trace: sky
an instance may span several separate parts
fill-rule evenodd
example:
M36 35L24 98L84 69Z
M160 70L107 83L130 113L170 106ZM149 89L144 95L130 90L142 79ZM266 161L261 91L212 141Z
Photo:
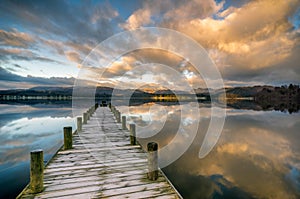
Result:
M71 1L55 0L47 1L27 0L23 1L14 0L8 1L0 0L0 89L11 89L28 88L38 86L72 86L83 68L85 59L97 45L116 34L126 31L135 30L142 27L155 27L166 28L178 31L194 40L204 48L222 75L225 86L277 85L294 83L300 85L300 0L294 0L151 0L139 0ZM176 84L176 79L170 80L170 74L160 68L159 64L167 65L182 74L184 79L194 88L205 87L203 81L190 64L186 63L182 66L186 60L171 53L148 49L130 52L111 64L110 68L100 81L96 78L100 70L90 69L94 75L89 83L105 86L113 86L120 83L127 86L149 84L149 87L157 88L161 85ZM141 70L130 71L142 64Z

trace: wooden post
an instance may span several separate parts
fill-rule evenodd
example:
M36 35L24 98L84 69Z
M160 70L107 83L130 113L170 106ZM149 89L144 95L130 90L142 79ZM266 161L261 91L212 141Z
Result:
M65 127L63 128L64 134L64 148L65 150L72 149L72 127Z
M151 142L147 144L148 156L148 171L147 175L148 179L153 181L158 179L158 156L157 152L158 148L158 144L154 142Z
M88 117L86 112L84 113L83 114L83 124L87 124L87 119Z
M130 124L129 128L130 126L130 144L132 145L136 145L136 128L135 124Z
M88 119L89 121L91 114L92 116L91 110L92 109L88 109L87 114L88 112Z
M118 109L114 108L114 114L117 119L118 116L118 111L119 113Z
M122 129L125 130L127 129L126 124L126 116L122 116Z
M87 120L91 119L90 118L90 110L87 110Z
M77 117L77 132L81 132L82 130L82 117Z
M118 111L115 107L114 109L114 115L117 119L117 111Z
M116 112L117 114L116 113L117 117L116 115L117 123L121 123L121 115L119 111Z
M43 189L44 168L44 164L43 159L44 161L43 155L43 151L42 149L38 149L30 152L30 188L33 193L38 193L42 192L44 188Z
M110 102L109 105L108 105L111 110L112 108L112 106Z

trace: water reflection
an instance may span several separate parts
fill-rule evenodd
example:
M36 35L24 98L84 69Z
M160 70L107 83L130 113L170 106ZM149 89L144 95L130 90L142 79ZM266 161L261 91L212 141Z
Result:
M207 157L200 159L198 157L198 153L210 120L210 108L200 108L200 118L199 129L193 142L183 156L164 169L168 176L185 198L281 198L300 198L300 149L299 140L300 118L298 113L292 115L274 111L267 112L246 110L228 109L227 114L226 122L220 138L217 144ZM137 107L131 107L127 114L130 119L138 125L137 132L138 136L142 134L138 140L145 147L149 141L154 141L158 142L160 147L166 146L171 142L173 142L179 127L181 110L177 105L164 107L167 117L165 124L161 129L161 122L162 118L159 110L155 110L151 109L151 114L148 113L149 107L153 104L148 104ZM185 141L182 138L182 142L177 142L174 148L169 151L169 156L161 156L160 163L166 158L172 157L176 150L182 150ZM184 121L188 126L192 126L196 121L197 116L191 111L184 115ZM159 131L155 133L153 137L144 138L147 133L145 129L150 122L152 127L157 124ZM188 130L185 136L189 136ZM120 107L121 110L126 108Z
M168 160L181 150L186 152L170 165L163 169L174 185L185 198L300 198L300 148L299 141L300 113L287 114L274 111L261 111L234 109L227 109L227 116L225 125L217 144L206 158L199 159L199 150L202 143L210 121L211 113L210 107L205 104L189 104L184 108L188 111L182 111L178 104L159 104L149 103L136 106L130 106L127 113L125 106L118 106L121 112L127 114L129 121L137 124L137 133L139 142L144 146L150 141L157 141L160 147L168 146L170 142L175 142L166 155L159 158ZM62 143L62 126L70 125L74 126L70 104L64 105L60 104L8 105L0 105L0 198L12 198L21 191L28 182L29 176L29 151L36 148L43 148L45 152L45 160L49 159ZM197 125L199 129L194 136L190 133ZM191 138L192 142L186 147L185 139ZM192 109L200 107L200 112L196 115ZM180 135L179 139L175 139L177 131ZM200 116L198 121L196 116Z
M74 122L71 116L71 110L70 106L64 106L60 105L56 106L34 105L36 106L22 105L15 106L1 104L0 107L0 157L0 198L14 198L22 190L29 180L29 154L31 150L39 148L43 149L45 161L48 161L51 157L61 145L63 137L62 132L62 128L67 125L71 125L74 129Z

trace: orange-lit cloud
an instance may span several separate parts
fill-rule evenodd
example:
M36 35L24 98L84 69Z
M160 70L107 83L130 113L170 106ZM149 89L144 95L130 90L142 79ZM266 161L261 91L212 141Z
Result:
M167 23L167 27L173 28L185 33L190 36L209 49L216 49L221 53L227 53L225 57L221 56L220 59L225 59L226 64L241 67L255 69L255 68L268 67L280 62L289 57L295 44L293 39L289 33L289 31L292 27L288 20L289 16L295 9L299 5L299 1L293 0L283 0L274 2L273 0L266 0L262 1L252 1L240 8L235 8L231 7L219 14L225 18L221 19L214 19L210 17L203 19L195 19L188 21L171 21Z
M179 1L168 1L152 3L145 1L142 8L138 9L131 15L127 19L126 23L119 26L130 30L144 26L159 26L174 29L186 34L205 47L211 57L227 80L229 86L235 82L241 85L246 82L250 84L257 82L259 84L266 81L264 76L267 70L271 70L273 75L268 77L273 81L277 81L278 73L272 71L280 71L285 70L292 74L295 69L295 57L299 52L299 47L300 43L298 30L294 30L290 18L297 10L300 5L300 2L296 0L280 0L276 1L272 0L245 1L238 7L233 6L224 8L224 2L218 3L211 0L207 1L195 0L182 3ZM194 80L200 80L196 75L195 78L189 78L189 81ZM297 79L296 75L292 75L290 79ZM250 78L256 76L256 80ZM157 21L157 16L161 17ZM265 69L264 73L260 72ZM282 79L289 78L287 76ZM202 81L198 81L200 85ZM146 19L142 21L139 19Z
M15 29L13 29L13 30L9 32L10 31L0 30L0 44L3 45L7 45L17 47L21 47L25 48L30 46L29 45L35 40L28 34L23 32L19 32Z
M151 23L151 14L150 10L146 9L145 10L141 9L140 9L136 11L127 19L126 23L121 25L121 27L126 28L124 29L132 30Z
M76 63L81 63L82 61L82 60L79 53L78 53L74 51L68 51L66 52L65 53L65 54L68 60Z

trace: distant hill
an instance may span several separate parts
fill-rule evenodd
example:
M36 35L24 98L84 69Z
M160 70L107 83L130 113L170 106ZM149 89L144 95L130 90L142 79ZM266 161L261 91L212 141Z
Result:
M271 86L254 86L252 87L240 87L228 88L224 89L226 90L226 93L231 94L237 95L239 97L253 97L257 95L257 93L258 93L264 89L271 89L275 87Z
M24 89L6 90L2 90L0 91L0 95L7 95L26 96L38 96L63 95L72 95L73 88L71 87L35 87L28 89Z
M112 95L116 97L121 103L122 99L130 98L130 105L136 105L155 101L157 103L171 103L175 104L179 103L175 94L184 96L185 100L194 99L194 95L187 91L174 91L166 89L154 91L127 89L115 89L108 87L75 87L34 87L29 89L0 90L0 99L1 103L17 103L19 102L33 104L44 100L61 100L68 101L75 97L95 97L99 99L110 100ZM300 90L299 85L294 85L290 84L289 86L273 87L275 86L264 86L242 87L225 88L227 106L240 109L265 110L275 110L292 113L300 111ZM210 103L211 98L219 100L223 102L225 96L221 89L210 89L211 94L207 88L199 88L194 90L198 98L197 97L198 102L205 103Z
M158 90L154 92L147 92L146 90L122 89L115 89L108 87L75 87L77 88L69 87L32 87L34 88L26 89L0 90L0 97L3 96L73 96L73 91L80 97L84 97L91 94L94 94L98 97L110 97L114 92L114 95L123 96L130 96L132 95L136 97L148 97L158 95L174 95L175 93L181 95L191 95L191 92L187 91L173 91L168 89L164 90ZM299 86L295 85L276 87L266 85L264 86L242 87L225 88L226 96L231 98L234 97L252 97L259 100L267 100L265 99L280 97L281 99L285 99L284 94L289 93L289 89L293 88L293 95L298 95ZM212 97L218 97L222 94L221 90L211 90L211 94L207 88L198 88L193 90L197 96ZM270 96L267 98L263 96Z

